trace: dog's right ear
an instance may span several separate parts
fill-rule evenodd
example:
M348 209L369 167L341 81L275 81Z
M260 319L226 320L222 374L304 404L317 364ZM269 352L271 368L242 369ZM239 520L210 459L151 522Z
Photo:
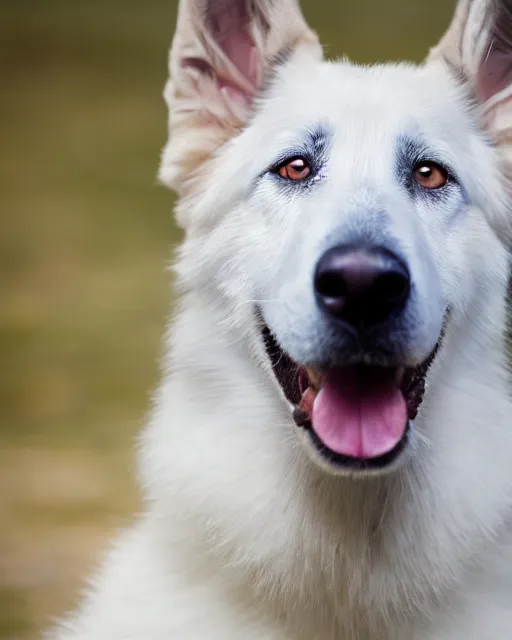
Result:
M218 148L237 133L248 122L255 97L273 66L299 48L307 49L314 57L321 58L322 52L315 33L308 28L302 15L298 0L180 0L177 25L170 55L170 78L164 94L169 107L169 140L164 150L159 175L163 183L183 194L206 162Z

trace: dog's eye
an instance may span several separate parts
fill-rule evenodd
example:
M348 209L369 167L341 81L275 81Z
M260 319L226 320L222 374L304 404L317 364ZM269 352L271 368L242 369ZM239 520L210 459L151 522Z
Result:
M277 168L277 172L281 178L294 181L302 181L309 177L311 173L311 167L307 160L303 157L295 157L284 162Z
M416 182L422 187L426 189L438 189L446 185L449 178L448 171L440 165L431 161L426 161L418 163L415 167L413 174Z

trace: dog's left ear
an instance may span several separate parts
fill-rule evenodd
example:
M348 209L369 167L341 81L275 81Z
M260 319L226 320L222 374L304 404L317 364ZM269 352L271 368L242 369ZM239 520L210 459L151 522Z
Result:
M494 137L499 141L503 135L509 133L512 125L512 0L459 0L452 23L439 44L431 50L428 60L443 58L456 73L467 79L471 83L474 95L484 105L483 114L489 118L486 123Z
M504 164L505 175L510 180L512 176L512 0L459 0L453 20L448 30L437 46L431 50L427 62L435 60L444 60L456 75L470 82L471 92L480 105L480 114L482 125L501 151Z
M177 26L170 54L170 78L164 94L169 107L169 140L164 150L160 171L160 180L181 194L186 193L188 186L214 152L241 129L249 120L255 98L269 72L283 58L302 48L320 59L322 53L316 34L307 27L297 0L180 0Z

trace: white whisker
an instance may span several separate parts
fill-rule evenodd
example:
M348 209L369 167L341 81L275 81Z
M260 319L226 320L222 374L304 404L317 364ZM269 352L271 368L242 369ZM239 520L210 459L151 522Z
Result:
M249 299L247 300L243 300L239 302L242 303L260 303L277 302L281 303L283 302L277 299Z

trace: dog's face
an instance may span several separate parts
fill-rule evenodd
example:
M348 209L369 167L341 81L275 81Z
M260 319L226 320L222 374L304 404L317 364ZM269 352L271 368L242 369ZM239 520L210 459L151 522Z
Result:
M324 63L294 0L213 3L188 0L182 5L177 39L171 60L171 140L164 156L162 177L184 193L183 208L196 259L197 281L219 291L246 322L248 306L277 383L288 402L308 452L326 469L336 472L389 469L400 459L410 440L410 427L421 406L429 367L442 345L444 331L454 312L462 312L495 275L495 263L481 252L482 242L495 247L494 230L504 226L505 188L499 164L506 158L493 147L510 125L508 83L512 68L504 22L512 29L509 3L461 2L453 25L430 63L420 68L396 65L363 69L347 63ZM468 42L467 32L473 33L478 25L478 37ZM455 77L454 69L467 80Z

